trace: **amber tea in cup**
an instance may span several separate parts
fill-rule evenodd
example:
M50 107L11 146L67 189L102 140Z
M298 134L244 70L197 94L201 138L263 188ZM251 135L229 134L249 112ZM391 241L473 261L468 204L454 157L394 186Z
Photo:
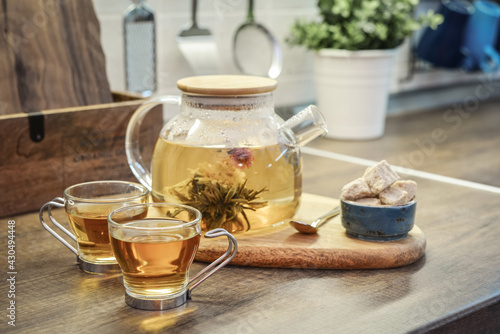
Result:
M167 213L165 217L161 209L158 213L160 217L151 219L151 213L148 218L139 219L135 218L144 211L144 207L138 207L136 213L133 209L121 210L110 218L119 224L110 223L109 229L110 233L111 246L122 271L125 286L129 295L134 296L161 296L167 294L175 295L184 292L188 282L188 273L199 245L201 229L198 219L199 213L193 210L176 206L175 218L169 218ZM128 216L124 221L121 215L125 211Z
M40 212L40 221L45 228L78 256L80 268L85 271L95 273L119 271L115 257L111 249L108 232L107 215L115 209L128 205L147 202L148 196L148 190L141 185L135 183L120 181L94 181L75 185L66 189L63 194L63 198L57 198L43 206ZM73 233L67 230L55 220L51 213L51 206L64 207ZM77 249L70 245L48 226L43 219L43 212L46 207L50 220L57 227L77 242ZM138 214L136 218L140 218L142 214Z
M189 270L200 243L201 233L201 213L194 208L182 205L163 203L148 203L136 205L115 210L108 216L109 232L112 250L122 271L124 284L126 292L126 304L136 308L150 310L160 310L179 306L185 303L192 289L211 274L230 261L236 252L236 241L227 231L220 229L207 232L206 237L213 237L226 235L230 242L230 247L226 253L212 264L208 269L221 262L220 265L202 277L206 271L203 271L189 282ZM136 217L143 214L141 218Z

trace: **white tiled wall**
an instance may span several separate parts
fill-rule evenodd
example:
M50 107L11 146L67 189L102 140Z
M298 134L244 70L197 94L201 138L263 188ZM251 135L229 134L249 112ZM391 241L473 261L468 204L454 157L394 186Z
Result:
M278 79L278 88L275 94L276 106L292 106L314 101L313 59L312 53L300 47L290 47L285 43L285 39L294 20L299 17L312 18L317 15L316 0L254 0L254 12L256 21L267 27L275 36L279 42L283 51L283 70ZM179 94L175 84L178 79L194 74L176 44L176 37L180 30L188 25L190 21L191 0L147 0L146 3L155 11L157 26L157 73L159 88L157 95L170 94ZM239 74L232 58L232 40L237 27L245 21L248 4L247 0L198 0L198 24L210 29L216 40L222 65L221 74ZM107 72L113 90L125 90L123 42L123 15L132 0L93 0L101 26L102 43L107 59ZM392 93L467 82L477 80L478 74L465 74L457 71L434 70L410 74L409 65L411 44L407 43L401 47L395 66L391 90ZM437 9L439 1L422 1L418 10Z
M254 0L254 14L256 21L267 27L277 38L283 51L283 70L278 79L278 88L275 94L276 105L280 106L304 103L315 100L312 73L312 55L302 48L288 46L284 41L293 22L298 17L314 17L317 13L316 0ZM157 72L159 87L158 94L177 94L176 80L194 74L176 44L176 36L190 21L191 0L147 0L146 3L155 11L157 28ZM240 74L232 60L232 40L237 27L245 21L248 4L247 0L198 0L198 24L210 29L216 40L221 62L221 74ZM93 0L96 11L101 24L102 43L107 59L107 73L113 90L125 90L123 42L123 15L127 7L131 4L131 0Z

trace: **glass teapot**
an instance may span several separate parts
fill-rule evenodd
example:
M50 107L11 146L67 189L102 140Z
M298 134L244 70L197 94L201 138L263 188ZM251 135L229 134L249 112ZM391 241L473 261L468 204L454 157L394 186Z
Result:
M277 86L276 80L251 76L215 75L183 78L177 82L177 87L183 92L181 97L171 96L153 98L139 107L130 120L126 135L126 152L129 164L134 174L143 185L150 189L154 201L185 204L196 208L202 212L203 218L202 229L207 230L221 227L231 232L246 231L273 225L292 217L299 207L302 188L302 161L299 147L326 133L326 121L315 106L309 106L285 122L275 112L272 92ZM154 151L150 170L142 159L138 139L141 122L149 110L161 103L180 104L180 113L170 119L160 132Z

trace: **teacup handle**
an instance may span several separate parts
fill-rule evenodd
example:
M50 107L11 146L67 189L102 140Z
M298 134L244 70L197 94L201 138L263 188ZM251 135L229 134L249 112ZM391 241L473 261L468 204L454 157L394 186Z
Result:
M187 297L191 299L191 291L213 274L220 269L230 262L235 256L238 248L236 239L227 231L221 228L216 229L212 230L205 233L205 237L209 238L213 238L223 236L227 236L229 244L226 252L213 262L202 270L194 277L189 281L188 286L188 293Z
M41 208L39 214L39 218L42 225L45 229L74 253L78 256L78 250L70 244L51 228L47 224L44 220L43 217L44 210L47 209L49 219L54 225L76 242L77 242L76 236L68 230L58 222L56 220L52 215L51 210L53 206L55 207L64 208L65 204L64 199L60 197L56 197L51 201L44 204Z

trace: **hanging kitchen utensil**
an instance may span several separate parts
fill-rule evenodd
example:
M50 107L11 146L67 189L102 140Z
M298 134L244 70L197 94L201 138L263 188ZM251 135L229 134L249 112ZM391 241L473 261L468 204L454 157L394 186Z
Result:
M281 49L277 41L267 28L260 24L255 22L253 11L253 0L249 0L249 4L247 18L246 22L239 27L235 34L233 42L233 57L236 65L242 73L253 75L264 75L273 78L277 78L281 72L282 68L282 54Z
M153 11L145 4L145 0L132 0L133 4L127 9L124 19L124 34L125 56L126 84L126 89L129 91L139 93L144 96L148 96L157 90L156 69L155 20Z
M198 75L215 74L219 73L218 60L218 55L217 48L214 37L210 31L210 30L198 26L197 21L197 0L192 0L191 22L191 26L187 29L182 30L177 37L177 42L180 49L194 73Z

